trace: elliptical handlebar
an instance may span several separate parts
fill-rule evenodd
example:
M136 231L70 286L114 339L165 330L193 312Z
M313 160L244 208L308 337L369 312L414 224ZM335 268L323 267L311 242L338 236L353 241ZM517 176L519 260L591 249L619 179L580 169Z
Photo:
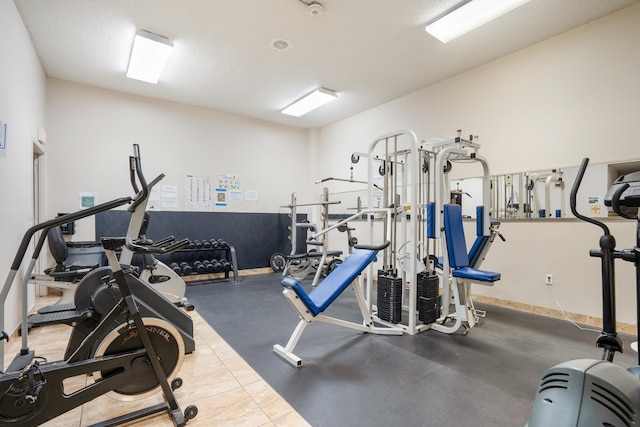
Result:
M91 207L81 211L60 216L33 226L26 231L24 235L15 257L11 266L11 270L18 270L24 258L26 252L30 244L31 239L36 232L42 230L43 232L42 237L38 242L34 257L39 253L46 236L46 232L53 227L58 226L87 217L92 216L100 212L107 211L119 206L124 205L132 201L131 197L123 197Z
M166 176L162 173L149 183L147 183L142 171L139 144L133 144L134 155L129 157L130 181L133 189L136 195L133 199L133 203L128 208L129 212L134 212L139 205L147 200L150 194L150 189ZM138 184L139 180L140 187Z
M570 205L571 211L575 217L581 220L591 223L600 227L603 231L606 236L610 235L610 232L607 226L603 223L593 218L587 217L581 214L577 210L577 194L583 178L586 171L587 166L589 162L589 158L584 158L580 166L575 180L570 193Z
M130 181L135 193L139 193L139 188L137 184L136 177L136 158L133 156L129 156Z
M142 170L140 152L138 144L133 144L134 155L130 159L130 176L132 185L137 194L132 204L129 208L129 211L133 211L140 204L147 200L149 195L149 188L143 173ZM136 176L142 190L139 191L136 181ZM131 168L135 169L135 175L134 172Z
M610 233L609 228L603 223L593 218L587 217L579 213L576 206L577 194L589 162L589 158L584 158L579 169L570 194L570 207L573 214L579 219L597 226L601 228L604 234L599 241L600 250L590 250L590 256L601 258L601 269L603 312L603 328L601 334L597 340L596 346L604 349L602 359L612 361L616 352L623 352L622 343L617 336L616 325L615 286L614 261L616 254L615 245L616 247L615 239ZM622 192L618 191L612 201L614 205L617 204L619 210L619 199Z

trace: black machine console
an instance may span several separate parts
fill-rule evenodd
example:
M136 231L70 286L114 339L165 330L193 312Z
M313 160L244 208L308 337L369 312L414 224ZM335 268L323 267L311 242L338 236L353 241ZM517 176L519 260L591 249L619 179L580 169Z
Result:
M605 206L612 206L612 200L618 191L622 191L622 193L619 198L619 205L625 207L640 207L640 171L638 171L618 177L610 188L605 197Z

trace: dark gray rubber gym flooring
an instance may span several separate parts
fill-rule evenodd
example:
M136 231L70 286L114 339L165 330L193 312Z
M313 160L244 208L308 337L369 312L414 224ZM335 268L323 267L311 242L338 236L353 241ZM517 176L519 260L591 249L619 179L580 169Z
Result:
M285 345L298 321L297 315L281 294L280 275L274 274L243 277L240 284L235 285L229 281L187 286L187 296L205 320L285 399L314 427L395 426L432 426L521 427L527 422L539 379L544 370L563 361L582 358L600 359L601 353L594 343L599 333L580 330L568 322L497 307L477 304L476 308L487 309L487 317L466 335L446 335L432 330L413 336L376 336L317 322L307 327L294 352L303 359L304 367L294 368L272 352L273 344ZM328 315L361 322L353 291L347 290L324 312ZM625 354L616 356L616 363L626 367L637 363L637 355L628 348L634 337L623 335Z

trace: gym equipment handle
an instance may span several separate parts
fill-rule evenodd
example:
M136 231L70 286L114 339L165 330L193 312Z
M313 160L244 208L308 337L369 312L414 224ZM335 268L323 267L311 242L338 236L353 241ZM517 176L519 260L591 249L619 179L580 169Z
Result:
M189 244L189 239L186 238L178 241L167 246L143 245L133 241L130 237L127 237L124 243L125 246L130 250L137 253L154 254L166 254L171 253ZM173 237L172 236L161 240L163 242L172 241Z
M37 231L41 230L45 231L44 236L50 228L83 218L95 215L100 212L106 211L131 202L132 197L124 197L91 207L81 211L60 216L51 220L43 222L33 226L26 231L13 262L11 266L11 270L18 270L21 264L32 237ZM39 253L41 246L40 241L38 245L40 247L35 254ZM44 243L44 238L39 239Z
M391 242L387 240L382 244L377 245L359 244L354 245L354 248L357 249L374 250L378 251L384 249L388 247L390 243Z
M630 187L629 183L623 183L615 192L612 197L611 202L611 206L615 213L624 218L634 220L639 218L636 216L627 215L626 213L622 212L620 204L620 198L625 191Z
M132 185L136 191L137 187L134 177L134 168L135 170L135 174L140 182L140 184L142 191L137 194L133 203L129 208L130 211L133 211L138 205L142 203L148 198L149 192L149 187L142 171L139 144L133 144L134 157L130 157L130 172Z
M605 235L609 236L610 232L607 226L603 223L599 221L592 218L587 217L581 214L577 210L576 204L577 194L586 170L587 166L589 162L589 158L584 158L582 161L575 180L571 190L570 197L570 205L571 211L575 217L584 221L588 222L600 227L603 231Z

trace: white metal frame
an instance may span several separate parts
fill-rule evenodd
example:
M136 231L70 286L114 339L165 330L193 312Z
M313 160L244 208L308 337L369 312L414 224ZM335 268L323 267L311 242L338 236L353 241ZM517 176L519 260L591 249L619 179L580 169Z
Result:
M482 282L452 277L443 222L443 206L447 203L450 190L448 174L442 172L448 161L469 163L474 162L479 162L483 169L483 203L482 234L491 236L489 209L491 205L491 177L488 163L484 157L477 154L480 145L470 140L464 140L459 136L453 140L443 141L435 159L435 198L436 208L435 229L439 231L443 256L442 271L442 306L441 321L431 325L431 329L450 334L456 332L464 326L467 330L475 325L485 314L475 309L471 295L471 283L493 286L493 282ZM443 321L448 318L454 318L454 323L446 326ZM453 303L456 312L450 313L450 307Z
M388 133L380 136L370 143L368 154L369 163L368 174L368 198L370 207L374 199L375 189L373 176L377 173L376 152L380 143L385 143L385 163L392 157L396 168L396 177L398 173L398 166L403 165L402 180L399 184L399 205L392 201L394 221L398 221L395 217L400 216L400 230L403 244L399 248L398 253L393 253L394 247L386 249L391 252L391 256L401 261L403 268L398 270L400 276L408 287L403 288L403 307L408 313L408 322L404 323L390 323L374 315L375 321L390 327L399 327L406 333L413 335L428 329L430 325L418 325L417 298L417 273L424 270L424 264L419 263L416 253L421 240L418 235L418 220L422 207L418 202L420 189L418 183L421 157L418 138L414 132L408 129L402 129L395 132ZM369 309L373 312L373 289L369 281L366 294ZM370 238L373 239L373 219L369 217ZM368 268L368 277L374 277L373 265ZM394 140L394 148L390 153L388 146L390 140ZM398 150L397 143L398 138L402 138L401 144L403 148Z

